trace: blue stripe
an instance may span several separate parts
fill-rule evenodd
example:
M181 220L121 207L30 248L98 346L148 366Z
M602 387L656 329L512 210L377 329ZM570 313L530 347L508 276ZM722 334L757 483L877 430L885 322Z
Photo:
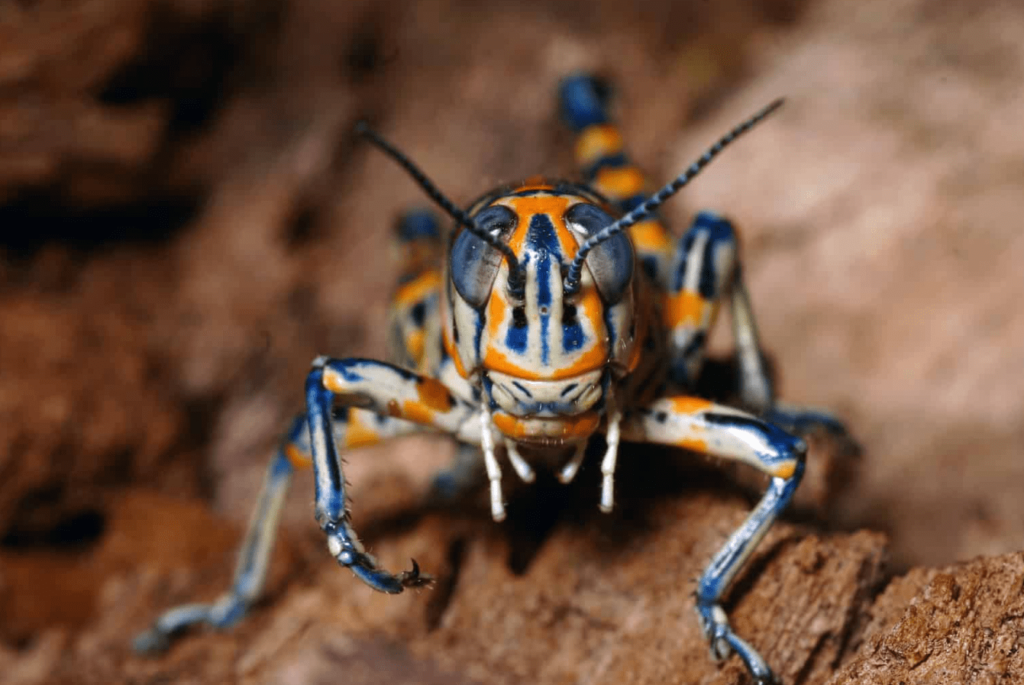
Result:
M583 345L585 338L582 327L579 322L571 325L563 325L563 351L570 352L580 349Z
M617 203L620 209L625 213L633 210L642 204L647 200L647 194L640 193L629 198L621 200ZM650 215L652 218L657 216L655 212Z
M608 119L598 91L597 83L591 76L580 74L563 79L559 87L559 98L562 117L570 128L578 132L591 125L607 123Z
M552 267L552 258L560 259L561 251L554 225L546 214L534 214L531 219L526 240L527 246L537 254L536 279L538 287L537 306L545 309L539 313L540 318L541 360L543 364L548 364L550 359L550 309L553 298L551 287Z
M506 339L506 346L517 353L522 354L526 352L528 339L528 326L519 327L511 324L508 327Z
M541 328L540 332L541 342L541 359L543 364L548 365L550 357L549 327L550 323L550 307L552 296L550 285L551 269L551 260L549 254L546 250L541 252L537 265L538 299L538 306L547 307L540 315Z
M603 168L621 168L629 165L629 159L624 153L620 152L611 155L603 156L598 159L585 169L583 173L584 177L592 181L596 176L599 170Z

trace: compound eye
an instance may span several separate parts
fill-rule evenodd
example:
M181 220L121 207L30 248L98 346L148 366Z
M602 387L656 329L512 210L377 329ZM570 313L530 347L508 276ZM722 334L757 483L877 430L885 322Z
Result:
M619 233L596 246L587 254L585 262L593 277L597 288L604 301L609 304L615 304L621 300L632 279L635 263L633 247L626 233ZM573 205L566 213L564 219L581 244L587 239L615 221L612 217L595 205L584 203Z
M500 252L468 229L462 228L455 240L450 253L449 273L455 288L461 297L474 308L481 308L486 304L503 257ZM508 240L516 223L516 214L508 208L500 205L493 205L482 210L474 218L475 223L483 230L504 241Z

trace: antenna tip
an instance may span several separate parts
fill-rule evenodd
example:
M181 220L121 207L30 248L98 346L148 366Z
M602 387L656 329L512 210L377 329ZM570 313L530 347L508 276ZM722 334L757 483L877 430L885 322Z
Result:
M370 132L370 128L368 123L364 120L360 120L354 125L354 130L357 135L365 135Z

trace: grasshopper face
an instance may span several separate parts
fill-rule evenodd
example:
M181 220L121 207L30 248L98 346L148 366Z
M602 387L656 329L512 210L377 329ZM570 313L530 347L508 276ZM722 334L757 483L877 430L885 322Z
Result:
M513 294L509 279L515 277L502 253L469 231L461 230L453 237L448 262L448 298L450 329L445 332L459 358L456 364L478 382L493 413L494 425L509 439L519 443L559 446L584 442L597 430L606 407L610 384L623 374L612 367L627 365L634 348L633 278L636 260L630 239L622 233L588 253L578 293L566 297L563 286L565 273L582 242L615 220L602 199L583 187L537 180L487 195L472 210L477 225L509 246L517 260L522 294Z

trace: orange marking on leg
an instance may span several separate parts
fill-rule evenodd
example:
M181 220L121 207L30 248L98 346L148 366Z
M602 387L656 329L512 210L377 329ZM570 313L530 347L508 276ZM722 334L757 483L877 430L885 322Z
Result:
M295 469L301 469L308 468L312 462L312 457L308 454L300 449L294 444L288 444L284 449L285 456Z
M614 198L628 198L636 195L642 191L644 186L644 175L635 167L630 166L616 168L606 167L599 170L596 176L594 185L607 196Z
M628 229L631 237L636 248L641 251L662 251L667 250L671 243L670 235L663 225L658 220L647 220L636 224Z
M323 372L323 383L324 387L333 393L338 394L344 394L348 389L341 375L332 369L326 368Z
M429 425L433 423L433 413L431 409L426 406L421 402L412 400L407 400L403 403L402 410L402 418L423 425Z
M443 412L448 412L452 406L452 397L447 387L440 382L432 378L423 378L417 385L417 392L419 400L426 406L436 411Z
M684 396L669 399L673 411L684 414L694 414L711 408L713 404L711 401L696 397Z
M381 441L380 435L370 427L364 425L361 420L358 411L349 411L348 420L345 433L345 448L351 448L375 444Z
M408 335L405 341L406 348L412 360L418 365L422 359L425 348L425 335L423 330L415 330Z
M669 295L665 312L666 324L672 328L683 325L698 326L702 324L704 315L709 303L697 293L685 290L675 295Z
M707 444L704 440L696 438L685 438L676 442L676 445L685 449L700 453L707 453Z
M601 158L621 153L623 146L623 140L620 132L614 125L606 124L596 124L583 129L578 136L575 145L575 159L580 166L589 166Z
M771 472L774 477L789 479L794 475L797 466L796 462L788 462L778 466Z
M432 270L423 273L412 281L401 286L396 292L393 299L395 304L401 306L412 305L430 295L441 286L441 275L439 271Z

